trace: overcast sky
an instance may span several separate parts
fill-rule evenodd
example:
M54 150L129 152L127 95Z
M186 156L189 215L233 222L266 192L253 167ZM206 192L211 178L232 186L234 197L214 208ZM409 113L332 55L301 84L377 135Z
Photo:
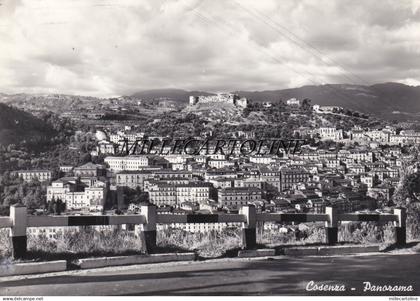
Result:
M0 0L0 93L59 93L104 96L128 95L141 90L164 88L175 88L213 91L254 90L280 89L308 84L341 83L368 84L389 81L396 81L412 85L420 85L420 0L334 0L218 0L145 1L133 0Z

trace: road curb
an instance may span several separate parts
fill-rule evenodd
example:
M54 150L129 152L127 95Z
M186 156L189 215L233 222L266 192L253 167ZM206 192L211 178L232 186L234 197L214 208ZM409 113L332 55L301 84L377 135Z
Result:
M75 264L81 269L99 268L104 267L114 266L131 265L140 264L161 263L173 261L173 262L180 261L192 261L196 259L195 253L167 253L163 254L140 255L128 256L105 257L97 258L93 258L79 259Z
M258 249L254 250L240 250L237 257L241 258L252 257L258 257L275 256L275 249Z
M282 254L290 256L313 256L320 255L318 256L336 255L340 255L360 253L380 252L378 244L373 246L334 246L306 247L286 248L282 249Z
M10 264L6 264L0 265L0 277L5 276L23 275L30 274L36 274L54 272L59 272L67 270L67 262L64 260L58 260L60 261L40 262L22 263Z
M236 258L253 258L275 256L279 255L296 256L328 256L352 254L375 253L380 251L378 245L368 246L359 246L334 246L300 247L246 250L239 250ZM168 253L144 255L122 256L78 259L74 264L78 269L86 269L128 265L162 263L186 261L193 261L197 260L197 255L192 252L187 253ZM66 271L68 267L66 259L57 261L20 263L12 264L4 264L0 265L0 277L5 276L11 276L33 274L39 274L53 272L59 272Z

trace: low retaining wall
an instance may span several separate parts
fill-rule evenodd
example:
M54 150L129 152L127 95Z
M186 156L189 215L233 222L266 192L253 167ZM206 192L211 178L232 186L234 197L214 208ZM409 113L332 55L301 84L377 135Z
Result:
M4 264L0 265L0 277L5 276L21 275L28 274L35 274L52 272L56 272L65 271L67 268L67 263L64 259L59 261L41 262L22 263L12 264Z
M82 269L96 268L112 266L128 265L141 264L158 263L178 261L193 261L196 257L195 253L169 253L165 254L138 255L130 256L125 256L107 257L95 258L79 259L76 264Z

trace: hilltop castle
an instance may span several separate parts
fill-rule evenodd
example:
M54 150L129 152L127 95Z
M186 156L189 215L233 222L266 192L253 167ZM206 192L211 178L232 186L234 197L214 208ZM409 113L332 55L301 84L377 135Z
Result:
M247 99L243 97L241 98L236 94L227 94L223 93L223 94L212 95L208 96L190 96L189 99L189 105L193 106L197 104L198 103L230 103L238 107L245 108L247 107L248 103Z

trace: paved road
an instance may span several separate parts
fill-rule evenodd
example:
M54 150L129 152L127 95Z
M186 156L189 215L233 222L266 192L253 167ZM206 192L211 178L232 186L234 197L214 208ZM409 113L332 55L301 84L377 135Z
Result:
M0 295L204 295L208 294L213 295L221 294L230 295L330 295L335 293L305 291L306 284L311 280L319 284L344 284L347 290L336 294L371 295L381 295L381 293L369 292L363 293L363 281L369 281L374 285L413 285L414 292L407 293L385 293L385 295L420 295L420 254L412 255L380 255L337 257L304 257L300 258L286 257L277 257L269 259L233 259L148 265L65 272L53 274L0 278Z

